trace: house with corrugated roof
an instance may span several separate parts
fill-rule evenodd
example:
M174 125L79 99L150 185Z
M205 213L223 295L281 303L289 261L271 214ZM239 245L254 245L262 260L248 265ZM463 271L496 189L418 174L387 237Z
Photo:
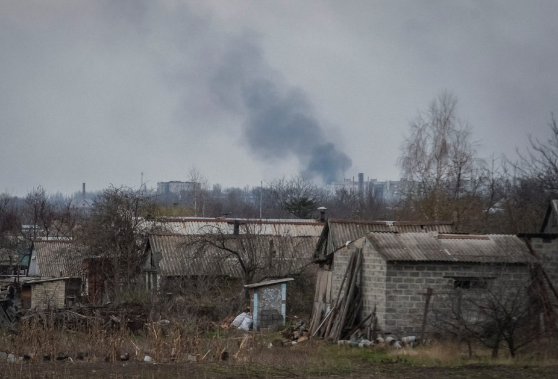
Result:
M312 312L317 318L332 307L332 285L334 262L334 254L340 249L372 232L415 233L425 233L432 232L451 233L453 230L453 223L445 221L420 221L416 222L404 221L391 221L357 220L329 218L326 222L322 230L314 252L314 259L315 263L319 264L316 281L316 292Z
M83 256L82 251L78 245L69 239L47 239L33 241L28 276L20 279L21 288L20 299L22 307L26 309L32 308L51 309L63 308L79 302L82 294L82 268Z
M207 219L193 218L182 218L163 221L163 229L171 232L150 234L146 250L146 259L143 269L147 289L158 288L163 282L195 276L217 276L241 279L259 280L272 277L281 277L302 271L312 264L314 250L324 224L313 220L226 219L222 218Z
M315 261L319 266L313 310L313 322L322 320L335 303L337 297L342 297L343 279L347 270L349 257L357 251L362 252L362 266L359 275L359 288L362 298L362 306L358 319L362 319L376 309L377 325L382 332L416 336L420 332L428 289L437 294L450 294L457 289L464 291L486 291L491 288L523 288L532 281L530 269L538 256L523 236L507 235L474 235L453 233L451 222L390 222L337 220L333 219L326 224L318 242L314 256Z
M328 261L328 257L338 249L353 241L362 237L371 232L390 232L405 233L409 232L418 233L436 232L445 233L451 233L453 230L453 223L445 221L378 221L337 219L333 218L327 220L321 232L316 248L314 256L317 263Z
M464 291L477 291L504 287L512 289L523 288L531 281L529 265L534 259L523 240L513 235L479 235L447 234L434 232L422 233L372 232L336 251L332 258L332 274L331 297L334 301L345 273L350 254L356 250L362 251L362 269L360 283L363 301L362 314L368 315L376 308L377 324L380 331L402 335L416 335L420 332L428 288L435 294L446 294L457 289Z

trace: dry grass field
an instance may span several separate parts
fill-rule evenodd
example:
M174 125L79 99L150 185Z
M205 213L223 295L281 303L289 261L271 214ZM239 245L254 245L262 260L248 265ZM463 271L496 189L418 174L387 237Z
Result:
M94 324L82 330L62 329L35 320L20 325L18 332L0 335L0 351L14 354L16 361L12 363L0 362L0 378L92 378L112 379L127 378L293 378L297 377L382 378L558 378L558 356L552 347L552 340L533 345L531 351L525 351L513 360L504 353L497 361L490 358L490 351L478 346L473 347L473 357L469 357L467 346L448 342L431 344L423 347L396 349L384 346L376 346L365 348L342 346L321 340L310 340L294 345L276 347L270 346L272 341L280 338L280 334L243 333L237 330L217 328L197 329L193 323L188 326L178 322L154 323L133 334L125 328L106 329ZM152 358L152 362L144 362L146 354Z

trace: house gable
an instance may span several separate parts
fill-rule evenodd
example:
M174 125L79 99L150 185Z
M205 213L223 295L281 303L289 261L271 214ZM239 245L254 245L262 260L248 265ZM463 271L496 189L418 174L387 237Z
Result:
M558 233L558 200L551 200L548 207L543 220L540 230L541 233Z

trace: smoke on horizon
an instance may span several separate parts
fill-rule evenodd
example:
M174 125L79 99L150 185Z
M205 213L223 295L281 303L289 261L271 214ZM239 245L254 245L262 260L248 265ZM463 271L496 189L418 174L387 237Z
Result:
M302 174L308 177L319 177L326 183L342 179L344 174L352 165L351 159L328 139L305 93L299 88L286 85L280 74L264 62L263 55L260 47L249 34L244 34L241 38L235 39L222 59L223 63L211 80L211 89L218 103L241 114L244 119L243 139L252 153L259 158L269 161L285 159L291 156L295 156L303 167Z

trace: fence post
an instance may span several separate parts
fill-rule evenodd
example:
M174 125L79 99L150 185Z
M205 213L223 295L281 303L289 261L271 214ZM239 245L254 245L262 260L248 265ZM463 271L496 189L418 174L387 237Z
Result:
M426 325L427 321L427 317L429 305L433 291L432 288L427 288L425 305L421 331L420 342L422 344L426 343L425 342L424 338Z

